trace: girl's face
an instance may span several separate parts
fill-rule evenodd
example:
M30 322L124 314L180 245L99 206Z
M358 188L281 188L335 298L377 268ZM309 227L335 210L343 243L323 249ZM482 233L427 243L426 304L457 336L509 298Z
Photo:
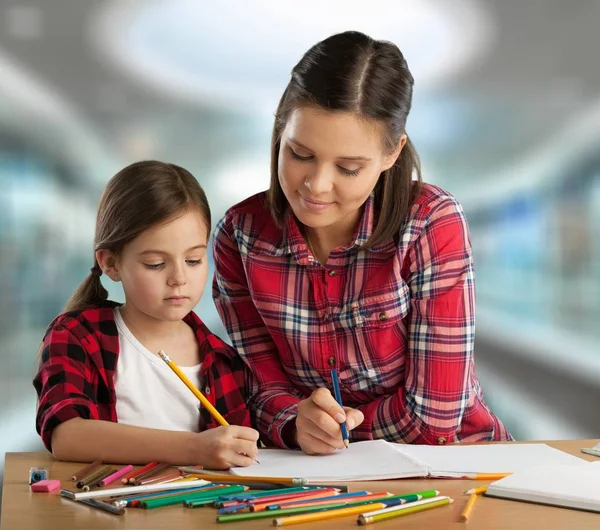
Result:
M208 272L207 254L208 232L205 221L196 210L185 212L163 224L150 228L126 245L116 261L116 272L122 281L127 306L152 318L163 321L179 321L196 306L202 295L206 284Z
M351 112L329 111L314 106L302 106L293 111L282 134L278 163L278 172L280 185L295 215L305 226L316 229L330 228L345 235L352 232L358 220L361 207L373 190L381 173L393 165L406 140L404 134L397 150L391 153L383 149L381 131L374 122L361 119Z

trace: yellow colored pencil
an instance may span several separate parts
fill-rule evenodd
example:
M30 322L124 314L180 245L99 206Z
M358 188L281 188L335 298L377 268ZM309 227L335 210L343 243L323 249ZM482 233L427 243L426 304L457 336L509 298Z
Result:
M254 483L283 484L281 485L306 485L308 481L302 478L280 477L260 477L233 475L221 474L203 473L195 474L191 473L190 476L212 482L235 483L247 484Z
M486 492L487 490L487 486L483 486L485 487L472 488L468 490L467 490L463 493L469 495L474 494L482 494Z
M468 521L469 516L473 509L476 502L480 494L474 493L470 495L469 499L464 508L460 516L460 521L464 522Z
M464 474L460 476L461 479L480 480L498 480L507 477L513 473L470 473L468 474Z
M374 512L370 515L366 513L361 514L356 522L360 525L366 525L425 511L439 507L446 506L452 503L453 499L446 497L440 497L424 500L417 503L408 503L403 505L391 507L378 512Z
M342 508L333 510L309 513L273 519L273 526L284 526L308 522L326 520L334 518L353 515L357 515L363 513L367 510L375 510L385 508L387 504L381 503L375 503L367 505L361 505L348 508Z
M211 415L221 426L225 426L229 425L223 416L219 413L202 393L195 386L189 379L164 351L160 350L158 354L161 358L200 401L202 405L208 410Z

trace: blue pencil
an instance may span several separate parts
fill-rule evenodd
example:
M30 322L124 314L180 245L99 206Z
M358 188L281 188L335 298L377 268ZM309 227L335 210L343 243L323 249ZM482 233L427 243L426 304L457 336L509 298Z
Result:
M333 386L334 392L334 396L339 405L343 407L339 385L337 370L333 367L331 370L331 375ZM346 448L348 448L349 444L349 437L346 422L340 424L343 441Z

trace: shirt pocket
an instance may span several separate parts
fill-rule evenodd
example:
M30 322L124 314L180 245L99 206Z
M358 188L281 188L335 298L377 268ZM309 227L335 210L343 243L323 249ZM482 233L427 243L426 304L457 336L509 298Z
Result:
M354 390L374 392L380 394L386 394L403 383L407 340L406 335L406 320L410 310L410 292L407 284L401 280L395 289L376 296L363 296L351 302L347 309L347 318L344 323L348 356L348 362L346 375L349 380L354 381Z

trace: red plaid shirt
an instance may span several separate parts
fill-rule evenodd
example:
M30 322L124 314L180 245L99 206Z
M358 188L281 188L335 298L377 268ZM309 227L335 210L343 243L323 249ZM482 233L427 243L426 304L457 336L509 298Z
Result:
M218 225L214 239L215 280L212 287L215 304L234 346L250 370L248 406L256 417L259 431L279 447L290 447L289 430L283 428L297 416L297 403L319 387L332 388L330 373L332 363L338 368L343 403L363 411L366 420L350 434L352 440L379 439L410 443L433 444L513 439L508 431L486 405L474 367L473 352L475 312L474 274L469 232L462 208L452 196L437 187L425 184L397 238L365 251L356 250L372 233L375 215L373 196L367 200L353 242L347 247L334 249L324 267L310 253L293 216L289 215L285 230L278 229L267 208L265 193L256 195L231 208Z
M36 428L47 448L51 451L51 435L54 428L61 423L76 417L117 422L114 376L119 354L119 340L113 310L119 304L108 301L104 306L59 315L50 325L43 340L43 348L40 368L33 382L39 398L36 419ZM195 313L191 312L183 319L194 331L199 344L202 363L201 375L203 379L206 397L231 424L250 426L250 416L245 404L244 379L244 366L234 350L210 332ZM201 429L219 426L202 406L199 418Z

